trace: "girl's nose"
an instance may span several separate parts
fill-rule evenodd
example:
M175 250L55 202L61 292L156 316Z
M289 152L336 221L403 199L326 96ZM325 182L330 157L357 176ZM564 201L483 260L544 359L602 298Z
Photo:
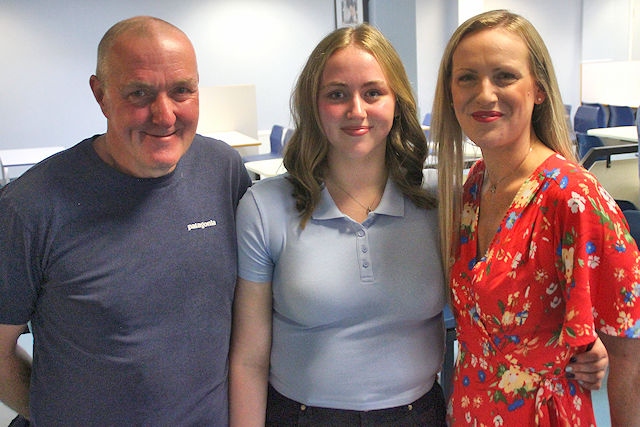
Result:
M355 95L352 100L349 110L347 112L347 118L357 118L364 117L365 113L365 109L364 102L360 96Z

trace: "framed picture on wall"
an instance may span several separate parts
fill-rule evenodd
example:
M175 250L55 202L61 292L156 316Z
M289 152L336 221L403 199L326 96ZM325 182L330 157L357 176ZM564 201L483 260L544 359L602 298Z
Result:
M367 6L368 0L335 0L336 26L338 28L348 26L355 26L368 20L367 11Z

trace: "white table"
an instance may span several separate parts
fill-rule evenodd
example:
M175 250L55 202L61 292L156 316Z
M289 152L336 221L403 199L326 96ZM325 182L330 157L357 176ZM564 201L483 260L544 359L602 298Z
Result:
M638 138L637 127L635 126L625 126L601 128L594 128L587 131L588 136L589 135L600 137L605 145L618 145L621 141L627 143L638 143Z
M7 184L10 181L9 168L21 167L24 169L32 166L50 156L65 149L65 147L59 146L54 146L50 147L27 148L21 149L10 149L0 150L0 186Z
M251 137L238 131L233 130L231 131L224 131L208 132L202 133L202 135L217 139L223 141L229 145L235 148L247 147L260 146L261 142L257 139Z
M260 160L255 161L245 162L244 164L247 170L254 173L258 175L262 178L272 177L286 172L286 168L284 167L282 158L276 158L272 159Z
M25 148L23 149L12 149L0 150L0 161L3 166L6 167L31 166L52 155L65 149L65 147L59 146L53 146L51 147Z

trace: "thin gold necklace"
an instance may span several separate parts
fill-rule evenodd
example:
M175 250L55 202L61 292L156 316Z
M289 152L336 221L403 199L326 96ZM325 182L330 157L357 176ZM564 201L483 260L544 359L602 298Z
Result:
M347 191L339 185L333 180L331 180L333 184L334 185L340 190L343 192L360 206L364 209L366 210L367 215L369 215L373 210L371 206L377 202L382 197L381 195L376 197L370 205L366 205L362 203Z
M501 183L506 179L514 175L520 168L532 150L532 145L525 155L516 168L506 175L495 182L491 182L490 175L488 169L485 170L485 174L487 179L487 182L489 187L489 191L493 194L495 194L497 190L497 186Z

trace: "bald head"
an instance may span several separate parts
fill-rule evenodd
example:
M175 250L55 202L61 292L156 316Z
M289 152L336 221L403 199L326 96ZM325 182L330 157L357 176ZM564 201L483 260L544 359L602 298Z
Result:
M185 33L177 27L170 23L161 19L149 16L137 16L119 22L114 25L105 33L98 46L96 73L97 78L104 82L108 74L109 62L109 57L112 52L115 45L125 37L130 38L147 39L151 40L160 37L171 37L183 41L193 51L193 46Z

